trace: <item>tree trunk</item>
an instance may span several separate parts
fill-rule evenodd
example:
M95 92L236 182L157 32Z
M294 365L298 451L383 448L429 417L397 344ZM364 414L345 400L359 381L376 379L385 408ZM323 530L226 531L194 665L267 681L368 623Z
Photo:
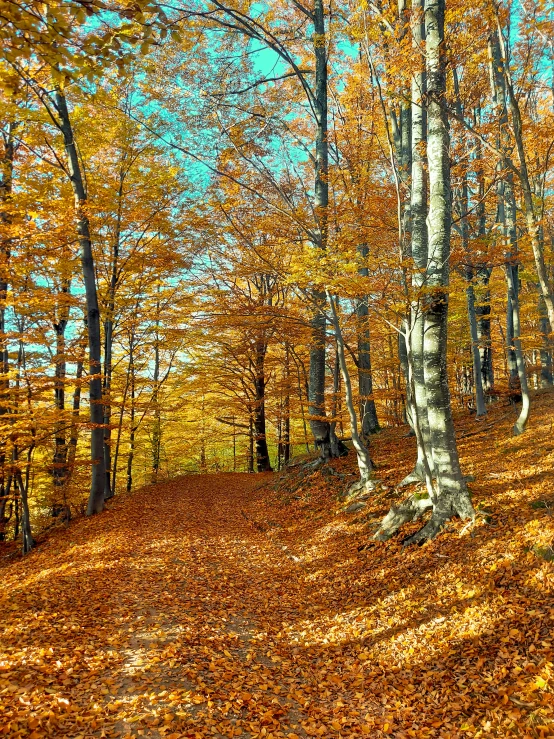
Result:
M286 466L290 458L290 393L291 389L290 384L291 380L290 367L290 356L289 345L285 341L284 346L285 352L283 368L281 392L281 399L279 421L279 437L278 456L279 470Z
M475 297L475 310L477 326L477 334L479 353L479 373L481 377L481 382L484 392L488 391L494 384L494 375L493 368L490 315L491 311L489 282L492 270L488 265L482 263L477 265L474 271L475 285L474 289ZM475 173L478 186L478 202L476 210L478 227L477 234L480 241L484 241L486 237L486 214L485 207L486 187L484 174L482 166L482 154L480 142L477 140L475 154L476 166ZM481 115L480 107L476 107L474 115L476 125L480 121Z
M21 508L21 521L22 543L22 550L23 554L27 554L34 547L35 543L32 533L30 519L30 514L28 502L28 490L23 480L20 469L15 472L15 478L20 492Z
M410 236L412 228L411 223L411 189L412 167L412 106L410 85L406 88L405 99L400 104L400 114L398 120L394 107L391 116L396 157L399 165L399 180L403 187L398 191L399 207L400 236L402 257L408 260L411 256ZM403 401L403 420L409 424L414 434L414 418L415 410L412 384L408 378L408 363L406 338L409 333L409 319L405 318L398 333L398 356L401 372L405 382L406 397ZM406 5L404 0L400 0L398 5L399 19L402 20L406 13ZM407 275L405 274L403 281L406 292L408 292Z
M539 329L542 339L542 345L540 349L540 361L541 365L540 378L540 388L552 387L554 381L553 376L552 343L549 336L549 324L544 303L541 295L539 298Z
M315 154L315 186L314 207L317 224L317 248L325 250L327 246L328 228L328 206L329 202L328 183L328 173L327 48L327 40L325 24L325 13L323 0L315 0L313 17L314 29L313 42L315 61L315 93L313 103L316 121ZM330 445L330 428L325 409L325 365L326 343L325 294L321 292L315 292L313 297L316 304L311 322L311 336L309 382L309 420L316 447L324 460L332 456Z
M360 403L361 435L364 439L379 431L379 425L374 398L372 398L373 390L371 359L371 349L369 323L368 297L356 300L357 331L358 339L358 380ZM365 244L358 248L359 255L365 260L368 254L368 248ZM358 271L361 276L368 278L369 274L368 268L363 265Z
M123 428L123 421L125 413L127 399L130 387L130 373L131 357L126 375L126 381L123 396L119 413L119 417L117 427L117 432L111 479L111 489L114 495L116 491L117 474L118 464L121 446L121 440Z
M11 240L9 236L9 227L11 223L11 202L12 198L14 158L16 149L14 136L17 124L9 122L6 133L2 132L3 146L2 156L0 160L0 224L8 230L8 237L1 237L0 244L0 420L8 413L9 393L9 357L6 330L6 306L8 293L11 250ZM5 475L6 449L5 439L0 439L0 540L4 540L4 529L11 516L6 517L6 511L9 495L6 484Z
M476 417L486 415L486 409L482 375L481 355L479 345L479 337L477 325L477 316L475 306L475 293L472 281L474 277L467 272L467 278L468 284L466 288L466 298L471 341L473 371L476 405Z
M309 422L316 448L323 459L331 458L330 437L330 425L325 413L325 379L326 369L325 362L326 350L325 346L326 340L326 320L323 312L322 295L316 296L322 311L311 318L311 342L310 353L308 406Z
M412 433L415 434L415 416L416 412L413 391L413 383L410 379L408 361L408 339L407 334L409 330L408 320L406 318L402 323L401 329L398 333L398 356L402 374L405 384L405 392L406 396L404 405L405 413L404 421L409 425Z
M279 410L277 420L277 472L281 471L282 467L283 448L282 443L282 425L283 427L282 418L283 400L281 395L279 405ZM233 442L235 441L234 432L233 434ZM236 468L236 464L234 464L234 471ZM235 462L235 455L232 456Z
M336 458L348 455L348 449L336 433L337 423L341 421L341 435L343 432L342 427L340 401L341 397L341 370L339 352L339 348L335 340L335 358L333 370L333 389L330 428L330 447L331 457Z
M522 406L520 414L513 428L513 432L516 436L524 431L529 416L530 402L525 363L520 338L518 255L517 213L512 164L509 155L511 144L507 130L508 124L508 103L511 107L515 139L517 144L518 136L516 129L519 110L516 102L512 104L513 90L504 55L502 37L499 32L494 32L490 41L491 58L493 69L491 77L493 88L493 100L500 110L499 130L498 141L504 157L501 166L502 176L497 187L497 222L502 225L506 254L507 301L507 319L506 336L508 356L509 379L511 387L518 379L522 397ZM526 172L525 156L520 165L521 184L525 195L525 180L529 184ZM521 135L521 123L519 119L519 132ZM520 150L520 157L525 153Z
M19 498L17 490L18 490L18 486L15 483L14 476L13 473L10 477L9 484L13 482L14 494L14 526L13 541L16 541L18 539L20 526L20 513Z
M112 246L110 270L110 277L106 305L106 314L104 322L104 371L103 386L104 408L104 451L106 478L105 499L111 498L115 493L112 481L113 476L112 469L111 438L111 399L112 365L114 319L115 305L115 299L118 281L120 240L122 217L123 189L125 176L124 167L120 167L119 176L119 183L117 195L117 210L115 230Z
M426 283L430 293L425 305L424 336L424 374L434 474L437 480L437 493L433 502L433 512L430 520L410 541L433 538L454 514L464 518L474 518L474 512L465 481L461 473L452 417L447 368L447 332L451 213L449 141L448 123L445 100L446 86L445 69L444 30L445 0L425 0L428 135L427 152L429 178L428 259Z
M514 344L514 315L512 299L512 291L507 280L506 326L506 350L508 374L508 382L510 389L514 389L518 387L518 376L517 361Z
M248 448L247 471L250 473L254 473L254 427L251 408L249 408L249 416L248 439Z
M291 457L291 451L290 447L291 443L290 430L290 364L288 344L285 344L285 394L283 410L283 433L282 437L283 451L283 462L286 467Z
M427 150L429 181L428 246L427 285L431 293L425 304L424 339L424 373L434 473L437 479L437 494L433 502L433 511L430 521L410 540L414 541L434 537L447 520L456 514L463 518L474 518L474 512L465 481L461 473L452 417L447 368L447 332L451 213L449 141L448 123L445 100L446 86L445 69L444 30L445 0L425 0L428 135Z
M157 317L154 353L154 371L153 384L152 403L154 410L154 421L152 433L152 469L151 482L156 483L158 479L158 475L160 467L161 449L161 411L159 401L160 379L160 361L159 338L159 321L160 303L158 299L157 306Z
M29 482L29 473L32 455L35 444L35 430L34 423L31 427L31 433L33 440L28 451L26 473L24 482L18 463L18 451L17 444L14 443L13 452L13 463L14 461L13 473L15 486L19 489L21 504L21 518L22 550L23 554L27 554L33 547L35 543L32 533L28 500ZM25 373L26 361L26 357L25 350L22 338L23 330L23 325L19 325L19 331L20 335L15 386L15 392L17 405L19 405L19 395L22 369ZM27 395L26 399L29 418L33 417L31 402L31 389L26 377L27 383Z
M65 279L62 282L56 320L54 327L56 339L55 374L54 388L56 409L59 415L55 427L55 447L52 468L55 499L54 506L67 506L66 489L68 476L67 461L66 427L65 408L66 357L65 334L69 317L69 308L67 303L70 287L69 281Z
M437 484L425 508L432 508L431 518L419 531L406 539L407 543L430 539L437 535L447 521L455 515L473 519L475 515L465 481L461 473L452 418L446 361L451 214L449 146L448 122L444 98L446 89L444 41L444 0L425 0L428 138L427 149L429 181L428 250L424 320L423 353L424 377L433 465ZM392 520L394 506L382 523L376 538L386 538L408 519L402 517Z
M305 397L307 401L309 397L309 383L304 364L294 351L290 350L296 367L297 383L297 389L301 412L304 440L305 448L308 454L310 451L306 418L304 398Z
M87 309L87 318L89 345L89 390L90 406L92 474L90 494L87 509L87 516L101 512L104 507L105 473L102 389L101 346L101 331L96 279L89 221L86 211L87 196L66 100L59 88L55 93L55 104L59 117L59 126L63 135L68 164L68 169L75 199L75 211L80 248Z
M68 449L67 465L68 473L68 482L73 474L75 462L78 439L78 427L80 412L81 390L81 381L83 370L83 362L79 360L77 364L76 373L76 384L73 396L72 417L71 431Z
M344 342L338 314L336 298L328 293L327 297L334 329L337 349L337 355L344 384L346 404L349 416L351 436L356 453L360 477L360 481L351 487L350 491L354 492L353 487L357 491L363 488L365 490L373 489L374 485L371 480L373 468L368 449L359 433L351 380L346 360Z
M475 309L477 325L477 336L479 351L479 367L483 389L485 393L490 390L494 383L494 372L493 367L490 314L491 314L489 281L491 273L490 269L486 267L479 267L476 272L476 280L477 290L475 294Z
M265 404L265 355L267 350L267 346L263 340L257 340L255 350L255 394L254 417L255 444L256 450L256 463L258 472L271 472L272 468L270 462L267 442L266 429Z
M426 111L424 105L424 99L426 92L426 75L423 56L420 58L420 69L412 76L412 104L411 165L412 169L410 214L411 220L411 253L415 269L412 279L412 287L420 292L424 285L424 271L427 267L428 242L427 223L427 168L425 156L426 138ZM421 434L417 446L417 457L414 470L399 485L404 485L425 479L425 457L432 464L424 373L423 348L424 320L421 302L423 295L417 295L412 303L410 318L410 328L407 339L409 343L408 352L411 356L413 364L413 410L416 414ZM413 42L416 49L422 49L425 37L425 30L422 13L423 9L423 0L417 0L413 6L415 19L412 25Z
M361 435L365 438L378 432L380 428L377 415L375 402L372 397L373 391L373 386L371 360L371 350L369 324L369 312L367 302L368 298L356 300L356 310L358 322L358 378L360 401Z
M503 78L503 89L505 101L509 107L512 120L512 130L518 154L519 164L519 176L523 197L523 202L527 231L530 239L533 252L536 270L550 326L550 331L554 333L554 293L551 286L546 265L543 246L539 233L539 223L536 215L530 176L529 175L523 133L523 127L518 98L515 93L509 65L508 53L500 27L500 23L497 15L498 29L494 32L492 41L493 49L493 60ZM504 118L507 125L507 112Z
M509 296L512 308L513 332L513 342L522 399L522 407L519 416L514 425L512 430L514 435L518 435L524 432L529 415L530 400L525 363L520 338L519 284L518 268L516 264L507 263L506 270Z
M469 225L467 220L468 206L468 190L466 177L463 180L461 201L461 220L462 244L467 263L465 269L465 278L467 283L466 292L466 301L471 343L471 349L475 395L476 417L487 415L481 369L481 357L479 347L479 338L477 324L477 317L475 305L475 292L473 283L474 271L470 263L471 257L469 247Z
M466 261L465 272L465 278L467 283L466 292L466 301L471 342L471 349L475 395L476 417L486 415L486 410L481 370L481 360L478 342L479 342L475 304L475 293L473 284L474 274L473 260L470 251L470 237L468 217L469 205L469 194L467 174L464 173L459 197L460 215L460 224L462 240L462 246ZM460 119L464 119L464 111L460 97L457 71L454 67L453 73L456 102L456 110Z
M133 475L133 462L135 447L135 432L136 434L135 417L136 412L135 405L135 378L134 355L134 335L132 335L130 342L129 369L130 379L130 425L129 452L127 460L127 478L126 489L129 493L132 489Z

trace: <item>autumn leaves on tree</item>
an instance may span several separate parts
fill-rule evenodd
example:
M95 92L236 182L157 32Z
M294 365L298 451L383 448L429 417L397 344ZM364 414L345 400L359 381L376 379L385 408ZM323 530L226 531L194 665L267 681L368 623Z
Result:
M531 390L552 385L553 284L552 243L553 19L541 0L519 6L485 0L470 8L460 2L362 3L336 9L323 2L246 3L183 0L169 8L153 2L30 3L6 5L3 25L0 261L0 519L3 537L21 536L25 552L33 546L32 526L45 527L52 516L101 513L107 500L122 490L187 471L271 471L308 449L316 466L342 454L356 454L360 478L350 493L371 495L376 484L369 447L378 428L408 422L419 450L406 484L419 483L418 490L388 512L376 536L386 540L408 521L429 514L410 542L434 538L453 515L472 521L474 511L458 457L452 409L485 417L490 403L507 398L520 406L513 433L523 433L532 407Z

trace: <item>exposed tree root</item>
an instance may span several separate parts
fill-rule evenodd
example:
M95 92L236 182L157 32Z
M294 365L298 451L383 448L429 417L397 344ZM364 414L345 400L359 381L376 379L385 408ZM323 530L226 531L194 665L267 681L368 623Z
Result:
M426 541L434 539L440 532L451 516L439 515L435 510L431 517L424 526L412 535L406 537L402 540L402 544L406 546L412 544L422 544Z
M397 490L415 483L420 483L424 481L424 476L423 478L418 470L414 470L406 476L401 482L397 484Z
M475 521L475 512L466 507L463 502L459 510L451 505L444 506L436 505L431 516L424 526L412 535L402 540L402 545L418 544L422 544L435 538L452 518L457 517L464 519L468 519L468 523L464 528L462 533L464 533L472 527Z
M344 498L348 501L357 498L358 496L373 492L376 488L380 481L369 478L360 478L350 486Z
M449 495L439 497L434 503L425 492L419 492L413 494L397 506L393 505L381 523L379 528L373 538L380 541L385 541L392 537L404 524L418 520L428 511L432 511L431 517L418 531L402 540L402 545L419 544L434 539L452 518L457 517L469 521L467 529L471 527L475 519L475 512L472 506L469 496L461 496L455 504Z
M405 523L416 521L423 516L425 512L433 508L433 503L426 493L415 493L410 496L398 506L392 505L389 511L381 523L379 528L373 538L379 541L386 541L392 537Z
M407 475L396 487L399 489L415 483L425 483L426 478L425 474L425 470L422 463L418 462L412 472Z

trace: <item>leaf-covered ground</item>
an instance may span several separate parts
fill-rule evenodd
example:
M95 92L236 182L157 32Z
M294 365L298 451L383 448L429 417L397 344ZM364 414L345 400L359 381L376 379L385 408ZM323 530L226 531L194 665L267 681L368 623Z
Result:
M353 514L343 513L336 494L347 486L354 459L337 461L333 471L312 472L298 465L285 477L223 474L187 477L117 499L106 513L52 533L28 558L3 557L1 570L0 736L33 738L46 737L290 737L554 737L554 563L550 561L554 539L554 396L541 396L527 434L511 439L512 410L496 407L486 420L465 419L458 429L465 473L476 476L471 488L481 512L475 529L464 532L461 522L424 547L403 549L397 540L371 545L369 537L379 518L399 495L393 487L409 469L414 447L403 429L383 431L372 450L384 484L375 501Z

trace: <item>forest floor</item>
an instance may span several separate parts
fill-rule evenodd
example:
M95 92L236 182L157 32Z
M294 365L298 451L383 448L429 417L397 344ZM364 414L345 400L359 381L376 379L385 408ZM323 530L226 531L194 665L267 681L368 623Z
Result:
M352 455L319 472L298 464L282 475L225 474L188 476L116 498L102 516L78 520L49 534L27 558L1 558L0 649L0 737L164 737L170 739L201 737L444 737L554 737L554 562L550 561L554 539L554 394L538 396L526 435L512 439L513 409L494 407L486 419L461 418L458 429L464 472L476 478L470 485L480 517L471 532L457 521L434 541L421 547L402 548L399 537L384 544L371 542L370 535L391 503L402 496L393 487L410 470L414 445L404 429L387 429L376 437L372 450L383 485L365 508L349 515L336 495L347 488L356 463Z

